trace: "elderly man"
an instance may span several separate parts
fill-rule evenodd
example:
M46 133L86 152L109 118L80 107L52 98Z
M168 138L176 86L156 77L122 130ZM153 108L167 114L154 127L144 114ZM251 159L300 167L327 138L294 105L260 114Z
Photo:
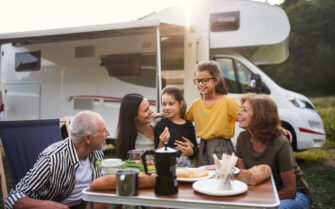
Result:
M6 208L39 208L44 209L51 208L55 209L72 208L84 208L85 204L82 200L82 190L90 185L91 181L101 175L96 171L95 163L96 159L103 158L103 151L106 145L105 139L109 134L102 117L96 113L88 111L84 111L77 114L71 123L71 131L70 138L55 143L46 148L40 155L34 166L17 185L14 190L12 190L5 203Z

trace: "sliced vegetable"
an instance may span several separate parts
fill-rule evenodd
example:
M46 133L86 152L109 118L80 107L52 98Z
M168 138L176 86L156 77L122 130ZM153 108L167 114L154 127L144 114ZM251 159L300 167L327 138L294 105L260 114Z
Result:
M125 168L133 168L137 169L142 172L144 171L144 168L141 161L132 161L126 160L125 163ZM147 165L148 171L155 171L155 167L153 162L151 161L146 161Z

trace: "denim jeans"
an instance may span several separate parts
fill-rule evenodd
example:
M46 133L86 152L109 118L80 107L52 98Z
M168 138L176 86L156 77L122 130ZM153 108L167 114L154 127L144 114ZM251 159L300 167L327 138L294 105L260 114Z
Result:
M296 194L296 198L294 199L286 199L280 200L280 204L279 209L307 209L309 208L309 204L310 202L309 198L305 193L297 192Z

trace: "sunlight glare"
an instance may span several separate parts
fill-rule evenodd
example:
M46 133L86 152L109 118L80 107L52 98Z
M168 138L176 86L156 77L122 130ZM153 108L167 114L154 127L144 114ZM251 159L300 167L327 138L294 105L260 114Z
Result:
M187 30L190 26L191 28L191 12L194 10L197 5L199 1L200 0L182 0L182 3L181 4L185 12L185 26Z

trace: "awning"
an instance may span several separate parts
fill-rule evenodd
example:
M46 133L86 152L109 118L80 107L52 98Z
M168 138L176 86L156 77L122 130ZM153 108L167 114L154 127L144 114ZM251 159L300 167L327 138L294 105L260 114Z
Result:
M29 31L14 33L8 33L0 34L0 44L8 43L21 44L32 44L50 42L64 41L69 40L76 40L89 39L110 37L135 35L152 33L156 33L156 28L159 27L162 34L172 32L180 31L180 32L184 31L184 27L163 23L156 19L152 19L148 20L139 20L127 22L108 24L72 27L52 29L43 30Z

